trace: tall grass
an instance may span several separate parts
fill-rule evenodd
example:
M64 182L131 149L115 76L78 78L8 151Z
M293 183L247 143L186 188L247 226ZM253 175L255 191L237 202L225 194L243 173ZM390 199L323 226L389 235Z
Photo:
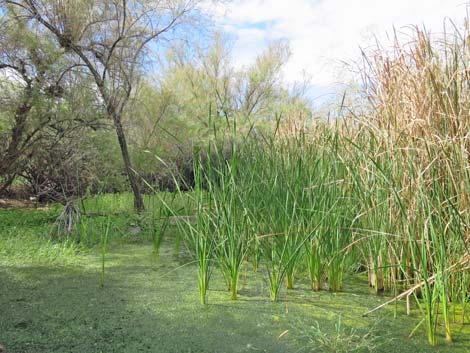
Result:
M214 206L210 199L206 202L206 194L203 187L204 176L199 168L195 168L194 177L195 182L194 191L191 197L191 203L196 205L196 219L194 224L190 217L177 217L177 224L186 241L186 243L193 256L198 268L197 276L200 304L207 304L207 293L213 268L215 245L215 239L213 235L214 226L211 214ZM171 205L166 205L170 212L176 214ZM179 194L183 193L180 188L178 190Z
M160 248L162 244L165 234L170 224L170 212L164 207L159 207L157 212L154 207L152 211L152 224L153 232L152 237L153 251L155 256L157 257L159 256Z
M105 270L106 258L108 247L108 240L109 232L111 225L111 221L109 217L108 217L107 221L102 230L100 237L100 242L101 264L101 287L104 287L105 281Z
M465 309L469 300L470 232L470 146L468 135L470 118L469 31L453 28L435 39L417 28L411 33L415 40L402 45L397 37L391 51L381 48L364 58L365 94L370 103L365 113L332 123L318 123L294 130L279 121L273 129L250 130L246 135L230 136L228 151L220 148L220 143L214 143L207 154L195 159L193 200L196 205L197 225L185 224L185 238L198 264L201 303L205 301L212 266L218 266L224 275L232 298L236 300L239 272L243 262L248 260L268 278L271 300L277 301L285 279L287 290L292 289L298 279L308 281L314 290L343 291L343 278L353 271L367 270L370 285L378 292L383 291L398 295L389 303L396 303L401 298L413 296L422 316L413 333L425 327L430 345L436 345L440 327L448 341L452 340L453 325L467 321ZM454 314L456 305L460 305L464 312L459 320Z

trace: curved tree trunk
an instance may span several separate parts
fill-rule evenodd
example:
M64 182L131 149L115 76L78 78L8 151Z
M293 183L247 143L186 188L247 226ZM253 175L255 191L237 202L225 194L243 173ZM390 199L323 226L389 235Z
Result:
M139 213L145 209L142 196L138 182L132 166L131 160L129 155L127 143L121 121L121 117L115 114L114 113L113 118L114 125L119 143L124 164L127 176L133 192L134 196L134 206L135 210Z

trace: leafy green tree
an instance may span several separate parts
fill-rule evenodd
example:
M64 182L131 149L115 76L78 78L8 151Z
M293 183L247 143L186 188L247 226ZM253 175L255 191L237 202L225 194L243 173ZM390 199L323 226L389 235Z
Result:
M158 40L170 39L172 30L190 19L190 15L197 9L198 0L148 0L144 1L132 0L1 0L7 9L28 21L28 25L48 32L54 36L58 47L79 67L92 76L97 93L107 114L114 126L127 176L134 195L134 204L137 211L144 210L144 205L138 181L132 164L123 123L124 112L136 89L138 80L144 70L146 55L152 42L158 44Z
M274 42L264 51L252 65L238 69L234 65L232 59L233 54L230 39L222 33L215 32L210 42L193 43L191 48L180 43L174 45L166 52L158 73L140 82L139 93L130 105L128 115L133 118L124 120L128 130L136 168L148 181L152 180L162 187L167 187L161 179L172 179L171 174L184 174L190 178L194 150L203 149L209 140L220 139L232 134L234 125L241 131L248 132L254 124L259 128L272 126L277 116L281 114L296 120L310 115L309 105L301 85L294 90L288 89L282 80L282 70L289 57L289 47L283 42ZM155 159L155 155L164 160L164 165Z
M0 148L0 191L6 190L17 176L24 173L32 157L42 148L56 144L62 139L76 133L80 129L87 127L97 127L100 116L95 109L90 115L90 109L84 107L93 107L93 94L83 87L87 77L79 77L72 75L75 65L69 62L64 54L57 50L51 37L34 31L20 18L4 12L0 18L0 23L3 30L0 34L0 102L3 108L0 120L0 133L1 137ZM85 99L88 103L82 104Z

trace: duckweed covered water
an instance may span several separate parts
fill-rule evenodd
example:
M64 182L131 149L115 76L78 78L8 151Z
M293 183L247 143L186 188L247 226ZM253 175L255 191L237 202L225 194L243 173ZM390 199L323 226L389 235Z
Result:
M387 299L368 292L365 279L358 277L346 281L344 292L334 294L327 292L311 292L308 283L299 282L296 290L281 292L281 301L273 304L269 298L269 286L262 270L256 274L246 264L240 279L239 301L230 301L223 278L218 272L214 273L206 307L199 304L194 265L186 263L191 260L182 252L178 259L174 259L172 244L166 241L157 260L152 254L152 246L144 244L114 244L107 255L105 287L100 288L100 258L98 250L90 254L77 256L77 262L64 266L56 262L50 265L32 263L7 265L0 268L0 341L10 353L95 352L286 352L322 352L321 347L310 343L307 336L317 320L324 335L334 335L339 316L344 326L366 333L372 330L381 344L376 352L469 352L469 327L455 328L455 344L429 348L423 334L411 339L406 338L416 322L404 316L404 303L399 303L397 319L393 319L393 307L369 317L362 317L363 313Z

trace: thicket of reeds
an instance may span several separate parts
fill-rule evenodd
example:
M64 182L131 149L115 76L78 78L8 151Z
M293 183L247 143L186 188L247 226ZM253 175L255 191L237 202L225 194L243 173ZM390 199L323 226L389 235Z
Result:
M213 146L210 157L195 159L195 197L197 205L197 223L182 226L186 231L186 239L199 264L199 285L201 301L205 302L212 268L218 267L226 280L231 299L236 299L239 274L244 261L251 263L254 270L262 269L269 282L271 299L276 301L283 286L288 290L295 287L297 280L308 280L313 290L342 291L343 277L353 272L367 272L370 286L378 292L387 291L392 297L390 303L403 299L413 299L422 318L413 333L425 328L431 346L437 343L437 333L440 329L450 342L454 325L468 323L470 318L466 310L470 295L469 267L470 261L470 170L469 150L470 114L470 35L466 21L462 30L448 22L446 33L433 36L417 28L411 30L413 39L403 43L397 38L392 49L379 48L364 55L364 93L371 104L359 115L352 112L350 117L331 123L316 123L293 132L281 122L270 132L251 131L245 136L231 139L231 152L228 156Z

